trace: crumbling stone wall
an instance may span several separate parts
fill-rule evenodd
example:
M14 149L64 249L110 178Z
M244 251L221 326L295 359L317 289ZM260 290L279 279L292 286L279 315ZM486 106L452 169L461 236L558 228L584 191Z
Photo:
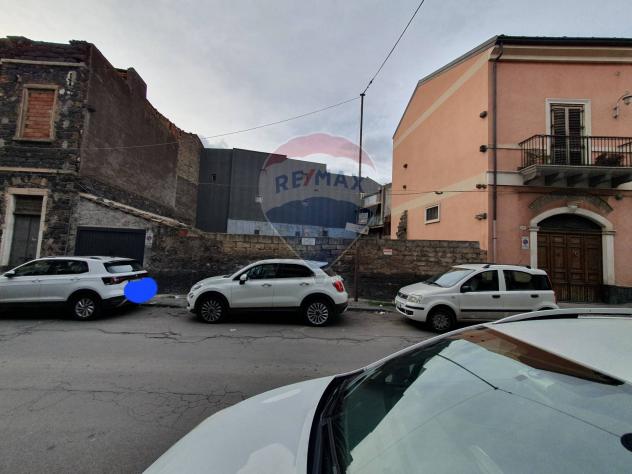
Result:
M90 49L88 89L86 102L87 112L82 148L80 174L86 181L98 182L101 186L100 196L181 220L191 224L195 223L199 159L202 143L196 135L184 132L155 109L146 98L147 85L133 68L122 70L114 68L95 46Z
M33 42L23 37L10 37L0 40L0 57L4 59L0 67L0 167L0 235L6 231L8 188L21 188L47 191L46 206L41 248L41 255L62 255L67 251L69 226L77 199L77 173L80 162L79 150L84 119L84 103L86 96L88 72L84 61L90 47L89 43L74 41L67 45ZM23 101L23 92L26 85L45 85L56 86L56 104L52 118L54 137L50 140L33 141L16 139ZM42 65L41 61L53 62L53 66ZM10 246L12 242L2 242L6 246Z
M81 191L190 224L195 222L200 153L203 145L196 135L184 132L156 110L146 99L146 84L134 69L121 70L114 68L93 44L82 41L71 41L68 45L35 41L22 37L0 38L0 165L0 234L7 224L7 187L18 187L48 190L41 255L62 255L73 250L74 238L70 224L77 217L75 208ZM54 135L52 139L16 139L25 87L34 85L56 91L52 120ZM110 220L110 227L119 227L120 223ZM1 242L4 248L12 242Z
M177 157L177 165L176 170L177 174L175 204L175 217L189 223L195 223L197 214L197 202L200 159L203 147L201 142L198 137L190 134L181 134Z
M77 171L79 164L79 150L84 114L83 104L86 96L88 71L82 60L87 52L88 43L74 42L68 45L52 45L45 43L34 43L24 38L11 37L0 41L0 56L4 59L0 68L0 165L7 167L15 167L40 168L70 171ZM54 139L50 141L24 141L15 139L23 98L24 86L33 84L52 85L57 86L57 105L53 114ZM25 61L55 61L61 65L44 68L41 64L18 62Z
M446 241L398 241L369 237L364 237L355 243L349 240L322 237L316 238L316 245L302 246L300 238L284 238L270 236L218 234L166 227L159 227L155 233L151 259L147 260L147 268L158 281L161 292L185 292L197 281L206 277L231 273L247 263L266 258L297 258L297 254L306 259L334 262L334 270L344 277L348 287L352 286L355 245L360 245L360 297L390 300L401 286L420 281L455 264L486 261L486 252L480 249L478 242ZM392 250L392 255L386 255L384 249Z
M5 191L12 188L21 188L33 190L47 190L46 203L46 212L42 232L41 256L62 255L67 253L70 242L69 238L71 218L74 212L78 197L76 193L76 175L69 173L47 174L16 172L12 173L0 173L0 189ZM0 240L5 231L6 225L5 220L7 216L5 212L0 212ZM7 206L8 193L2 192L0 196L0 209L5 210ZM5 245L10 245L9 241Z

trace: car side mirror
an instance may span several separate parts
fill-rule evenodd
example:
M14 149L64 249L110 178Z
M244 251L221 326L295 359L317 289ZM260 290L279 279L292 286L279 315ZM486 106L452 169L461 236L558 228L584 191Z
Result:
M472 291L472 287L469 285L463 285L461 288L461 293L467 293Z
M239 281L241 285L245 284L245 283L248 279L248 275L245 273L240 276Z
M10 271L9 271L5 273L4 274L5 277L10 278L14 277L15 276L15 272L12 270Z

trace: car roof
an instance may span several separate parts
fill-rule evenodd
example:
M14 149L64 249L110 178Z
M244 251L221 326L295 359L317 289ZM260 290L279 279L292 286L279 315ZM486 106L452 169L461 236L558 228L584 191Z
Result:
M294 264L305 265L309 266L313 268L319 268L328 265L328 262L323 262L310 260L298 259L268 259L255 262L251 265L262 264Z
M503 269L520 271L532 273L537 274L546 274L545 270L538 269L534 269L528 266L524 265L498 264L488 263L468 263L464 264L453 265L453 268L463 268L475 270L486 269Z
M484 325L506 335L520 340L551 353L628 383L632 383L632 365L629 358L632 353L632 308L571 308L567 309L542 311L517 315Z
M50 257L43 257L35 260L64 260L87 261L93 261L95 260L109 262L113 261L128 260L134 260L127 257L119 257L97 256L52 256Z

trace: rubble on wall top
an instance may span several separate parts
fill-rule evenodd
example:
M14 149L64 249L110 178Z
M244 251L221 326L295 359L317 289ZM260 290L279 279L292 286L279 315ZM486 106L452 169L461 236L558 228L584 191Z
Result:
M176 228L189 229L193 229L189 225L168 217L162 216L146 211L141 210L127 205L91 194L85 193L79 193L80 197L108 208L119 210L128 214L150 221L160 224Z

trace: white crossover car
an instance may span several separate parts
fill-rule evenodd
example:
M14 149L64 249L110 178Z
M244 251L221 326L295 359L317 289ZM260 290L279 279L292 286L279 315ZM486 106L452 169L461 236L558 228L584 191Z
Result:
M116 307L126 302L124 288L128 281L145 277L147 273L138 262L127 258L107 257L55 257L33 260L4 273L0 278L0 306L4 308L21 306L66 305L75 319L85 320L96 318L104 307Z
M360 370L341 375L302 382L264 393L214 414L181 439L145 472L152 474L238 473L242 474L445 473L631 473L632 462L632 310L591 308L534 312L466 328L429 339Z
M487 264L462 264L454 267L423 282L407 286L399 290L395 299L397 311L409 318L417 321L426 322L435 332L445 332L453 329L457 321L489 321L525 312L558 308L554 292L549 279L545 271L522 266Z
M348 303L348 297L342 278L334 274L329 270L323 270L327 263L292 259L273 259L255 262L232 274L204 279L193 286L187 297L188 310L197 314L204 322L215 323L222 321L230 311L288 311L301 311L307 324L315 326L327 325L333 317L345 311Z

